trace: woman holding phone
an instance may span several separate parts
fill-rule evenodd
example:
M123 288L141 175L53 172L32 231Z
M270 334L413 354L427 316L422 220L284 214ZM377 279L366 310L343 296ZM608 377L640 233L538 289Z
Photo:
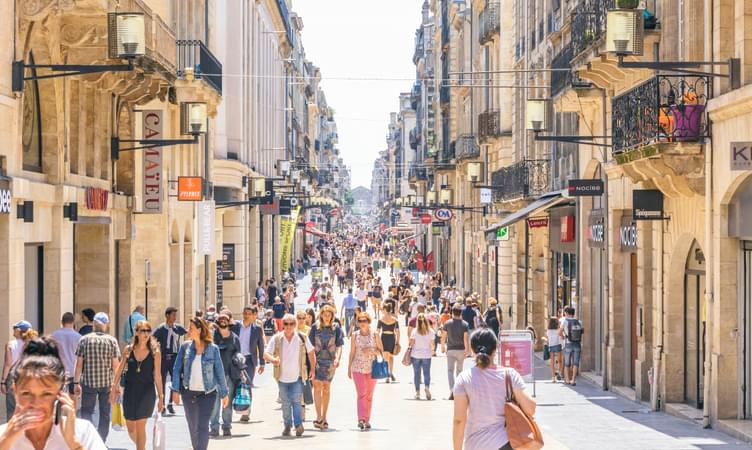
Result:
M11 376L13 386L17 401L15 412L8 423L0 425L0 450L13 450L31 448L44 448L48 450L108 450L95 428L89 421L76 418L75 404L68 394L63 391L66 374L65 368L59 354L58 344L49 337L31 339L24 349L22 355Z

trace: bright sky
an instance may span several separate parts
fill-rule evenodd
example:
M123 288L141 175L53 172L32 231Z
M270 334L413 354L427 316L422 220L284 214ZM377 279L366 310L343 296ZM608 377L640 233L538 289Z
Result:
M303 18L303 43L307 58L321 69L323 89L329 105L335 109L341 155L352 171L352 188L362 185L370 189L371 173L378 152L385 149L389 113L399 109L399 93L411 91L416 69L412 62L415 31L420 25L422 0L294 0L292 9ZM342 78L369 78L367 81L342 80Z

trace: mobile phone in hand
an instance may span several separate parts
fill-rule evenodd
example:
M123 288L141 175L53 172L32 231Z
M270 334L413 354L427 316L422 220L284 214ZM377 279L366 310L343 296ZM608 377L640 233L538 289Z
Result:
M62 405L60 401L56 400L54 404L54 424L59 426L60 422L61 410Z

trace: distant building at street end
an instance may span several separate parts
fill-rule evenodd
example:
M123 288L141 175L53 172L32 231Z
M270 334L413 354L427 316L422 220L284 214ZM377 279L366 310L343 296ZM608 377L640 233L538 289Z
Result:
M362 186L358 186L352 190L353 203L352 210L353 214L358 215L367 215L374 207L374 201L371 190Z

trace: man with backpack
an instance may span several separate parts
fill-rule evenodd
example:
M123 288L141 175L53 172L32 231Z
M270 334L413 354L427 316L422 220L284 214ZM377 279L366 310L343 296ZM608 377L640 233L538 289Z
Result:
M565 339L564 356L564 373L565 383L576 387L576 379L580 361L582 336L584 332L583 326L581 321L575 318L575 310L572 306L565 308L565 319L561 322L561 326L559 331L560 337Z

